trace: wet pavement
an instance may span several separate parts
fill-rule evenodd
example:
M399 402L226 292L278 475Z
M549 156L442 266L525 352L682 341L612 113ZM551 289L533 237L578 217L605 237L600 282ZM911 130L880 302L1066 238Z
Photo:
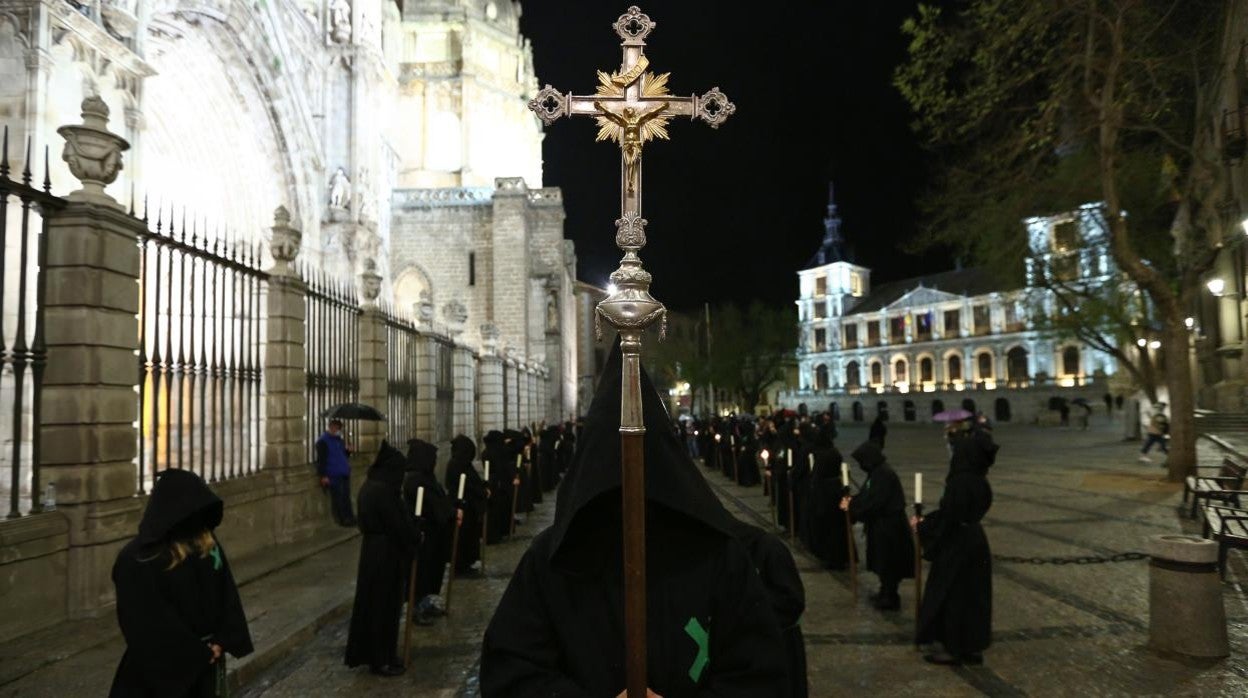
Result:
M1236 552L1223 590L1231 636L1231 658L1214 662L1190 662L1158 657L1145 648L1148 629L1148 564L1140 560L1093 564L1041 564L998 560L994 565L994 642L982 667L949 668L926 665L913 646L913 582L902 583L902 611L882 614L870 608L865 598L875 580L865 572L859 579L860 599L853 598L848 572L826 572L800 548L795 555L807 592L807 611L802 622L807 644L811 695L1066 696L1186 695L1237 696L1248 695L1248 593L1248 567ZM1100 423L1087 432L1007 425L996 430L1002 451L990 477L997 497L985 525L995 555L1027 558L1106 556L1145 549L1147 535L1197 530L1178 514L1179 486L1164 482L1162 468L1137 462L1138 443L1123 443L1115 426ZM386 680L342 665L348 621L343 617L324 626L305 646L247 683L243 696L475 696L480 637L515 565L532 536L551 521L554 499L548 497L513 541L489 548L487 574L481 579L456 580L450 617L415 631L415 667L405 676ZM945 469L945 451L938 428L895 425L888 436L886 451L909 493L915 470L923 472L928 499L935 502ZM760 488L741 488L707 470L707 478L731 512L751 523L767 524L770 510ZM844 426L838 443L845 453L865 437L865 429ZM1218 458L1212 446L1202 441L1202 460Z

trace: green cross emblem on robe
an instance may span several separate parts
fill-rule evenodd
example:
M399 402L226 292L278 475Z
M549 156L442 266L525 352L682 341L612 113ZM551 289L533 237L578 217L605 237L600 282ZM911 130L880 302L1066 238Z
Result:
M684 628L685 632L694 640L698 647L698 652L688 673L694 683L698 682L706 666L709 662L709 634L696 617L691 617Z
M222 567L222 559L219 547L214 546L210 553L210 557L212 558L214 571L220 571Z

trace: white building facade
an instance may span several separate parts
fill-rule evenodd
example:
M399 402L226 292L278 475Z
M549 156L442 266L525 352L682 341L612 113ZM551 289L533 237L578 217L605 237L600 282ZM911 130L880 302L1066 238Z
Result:
M1053 304L1034 276L1043 268L1057 269L1071 282L1113 274L1096 207L1090 205L1069 213L1024 221L1033 255L1027 259L1028 284L1013 289L983 269L961 269L872 286L871 270L849 260L834 201L829 201L824 242L808 268L799 271L799 388L781 394L781 406L835 411L845 420L864 420L885 409L892 420L924 421L946 408L971 407L1001 421L1032 420L1047 409L1048 397L1059 394L1100 402L1107 389L1106 380L1116 369L1116 360L1077 341L1061 339L1039 330L1031 319L1036 312L1053 312Z

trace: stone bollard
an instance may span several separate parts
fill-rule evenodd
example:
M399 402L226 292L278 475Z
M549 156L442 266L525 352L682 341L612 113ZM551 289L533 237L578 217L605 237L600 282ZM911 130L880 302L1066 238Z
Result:
M1150 637L1149 645L1154 650L1204 658L1220 658L1229 655L1228 638L1222 588L1217 567L1218 546L1214 542L1193 536L1177 535L1156 535L1150 537L1149 629Z

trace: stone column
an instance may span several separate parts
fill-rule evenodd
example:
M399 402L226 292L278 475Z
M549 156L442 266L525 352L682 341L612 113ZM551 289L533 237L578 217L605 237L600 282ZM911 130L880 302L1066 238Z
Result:
M457 343L454 348L454 369L455 377L454 388L455 400L453 426L456 435L463 434L474 438L478 437L477 430L476 394L477 390L477 364L473 349L461 343Z
M290 225L290 215L283 206L275 211L275 224L272 229L271 252L275 260L275 267L270 271L267 295L266 345L264 355L265 419L265 442L263 467L267 469L288 468L308 464L305 422L307 417L305 337L307 288L291 264L297 256L301 245L301 232Z
M46 243L44 326L47 355L40 424L42 447L40 466L44 483L55 483L58 510L69 521L68 588L67 611L71 617L89 615L113 601L110 570L119 548L136 533L142 501L136 497L137 402L135 390L140 377L137 363L139 257L136 237L144 231L144 223L127 214L102 188L116 179L127 142L107 130L108 108L94 96L82 102L84 126L64 126L59 131L66 139L64 158L83 187L69 195L70 204L49 219Z
M388 412L388 336L385 319L377 303L380 292L382 277L374 271L375 266L370 259L365 271L360 274L360 287L362 303L362 312L358 324L359 386L359 402L373 406L384 414ZM387 435L386 422L361 421L359 425L358 451L365 454L374 454L379 450L382 439ZM400 443L397 448L405 449Z
M433 443L436 439L437 382L437 370L438 350L436 338L427 332L422 332L416 339L418 360L416 372L417 396L415 403L415 430L418 438Z
M523 178L499 178L494 181L496 187L492 201L493 244L492 249L493 276L491 300L492 314L489 319L500 331L502 337L512 346L521 346L529 333L528 314L529 296L528 281L530 268L528 246L528 193ZM516 415L508 415L514 423Z
M498 329L490 324L484 324L480 329L483 347L480 354L477 366L477 400L478 422L483 433L493 430L501 430L504 426L504 397L503 386L504 362L497 352Z

